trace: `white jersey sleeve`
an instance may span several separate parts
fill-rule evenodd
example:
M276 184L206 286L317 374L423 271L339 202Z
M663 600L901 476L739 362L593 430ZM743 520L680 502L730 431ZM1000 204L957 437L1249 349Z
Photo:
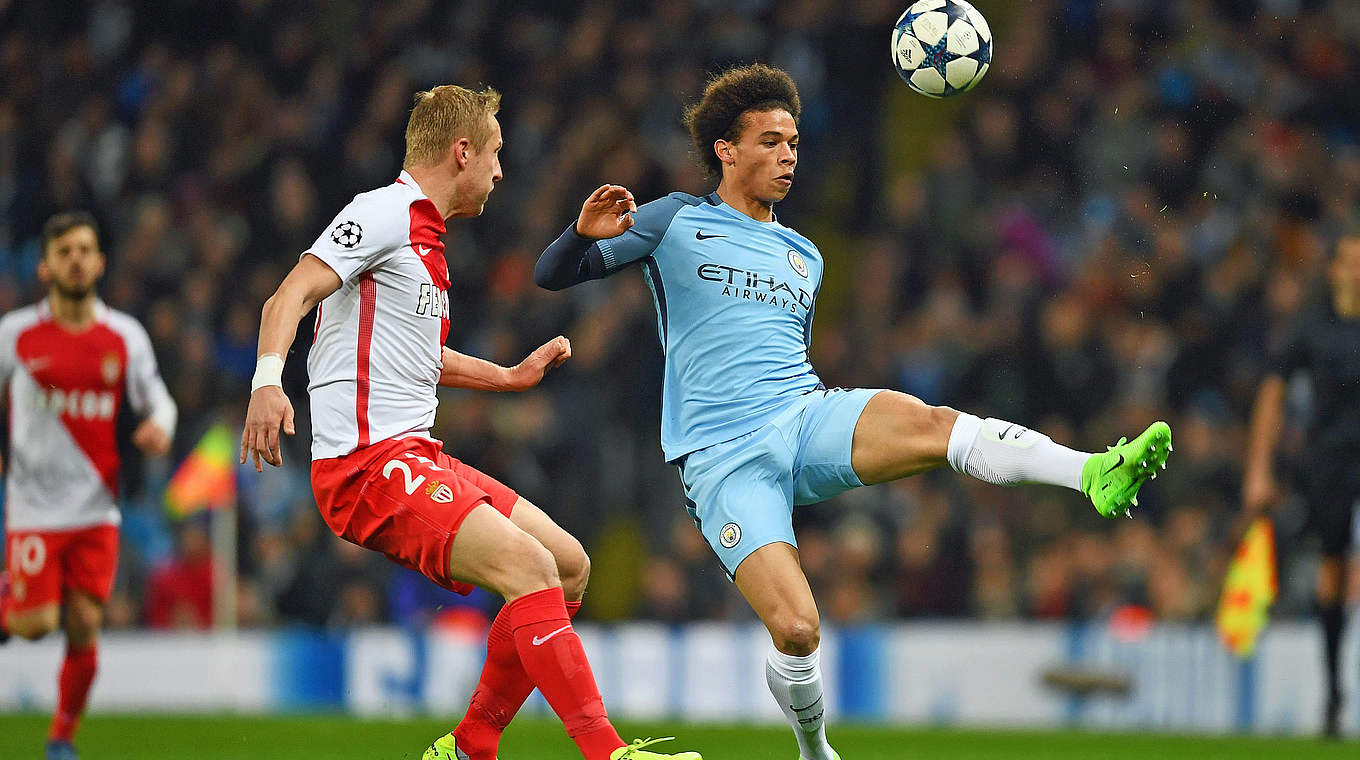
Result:
M344 284L350 284L358 275L385 264L398 248L408 244L406 220L394 220L389 203L384 202L388 194L371 192L358 195L345 206L306 252L316 256L334 270Z
M170 438L174 437L177 420L177 407L159 372L155 354L148 335L142 325L130 316L117 312L110 312L110 325L124 338L127 354L126 387L129 406L138 416L153 420Z
M17 361L17 339L22 327L27 325L32 319L25 319L26 311L7 313L0 321L0 384L7 383L15 369Z

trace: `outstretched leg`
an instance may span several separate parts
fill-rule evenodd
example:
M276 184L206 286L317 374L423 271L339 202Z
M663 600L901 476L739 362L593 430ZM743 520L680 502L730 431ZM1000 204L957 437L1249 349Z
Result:
M852 466L864 484L887 482L948 464L957 471L1000 486L1039 482L1084 491L1104 517L1126 514L1129 507L1136 506L1138 488L1164 464L1170 449L1170 430L1163 422L1156 422L1132 442L1121 441L1103 454L1080 452L1053 442L1048 436L1020 425L993 418L983 419L945 407L930 406L907 394L887 390L874 396L861 413L853 435Z

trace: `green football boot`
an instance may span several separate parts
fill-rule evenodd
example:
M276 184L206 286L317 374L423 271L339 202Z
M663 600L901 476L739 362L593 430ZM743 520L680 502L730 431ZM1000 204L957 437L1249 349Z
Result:
M1172 449L1170 428L1164 421L1156 421L1130 443L1123 437L1105 452L1091 455L1083 467L1081 481L1083 491L1092 501L1098 512L1107 519L1122 516L1132 517L1131 508L1138 505L1137 496L1139 489L1146 480L1156 478L1158 469L1165 469L1167 459Z
M422 755L422 760L470 760L468 755L456 747L456 738L452 732L437 739Z
M643 748L662 742L673 740L674 736L655 739L642 739L634 740L630 745L616 749L610 754L610 760L703 760L699 752L683 752L672 754L665 754L646 751Z

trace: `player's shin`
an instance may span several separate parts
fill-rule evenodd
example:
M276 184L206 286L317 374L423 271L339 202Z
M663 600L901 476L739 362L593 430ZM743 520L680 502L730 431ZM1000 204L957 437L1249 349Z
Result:
M824 724L825 706L823 683L819 665L819 649L805 656L787 655L771 647L766 663L767 685L793 728L798 742L801 760L834 760L838 757L827 741Z
M512 600L506 605L515 645L525 672L542 693L549 704L562 721L565 729L587 760L607 760L613 751L625 745L609 721L590 666L578 635L571 626L562 589L555 587L530 593Z
M1042 483L1082 490L1082 468L1091 455L1055 443L1048 436L1020 425L993 418L983 419L961 412L954 425L948 442L947 459L954 470L994 484L1009 486L1024 483Z
M473 693L467 713L453 732L459 749L467 754L471 760L495 760L501 735L535 688L519 658L510 621L509 605L505 605L495 618L488 634L487 657L477 686ZM564 603L569 617L574 618L582 603L578 600Z
M94 643L81 648L68 647L59 678L58 704L54 714L49 733L49 740L68 742L72 740L80 718L85 709L89 693L97 671L97 648Z

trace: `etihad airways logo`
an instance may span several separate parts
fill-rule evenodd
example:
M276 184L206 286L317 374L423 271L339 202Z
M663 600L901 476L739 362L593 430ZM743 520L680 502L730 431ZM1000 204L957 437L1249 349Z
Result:
M723 285L722 295L769 305L797 314L800 306L804 311L811 310L813 297L807 290L776 279L773 275L768 275L755 271L713 263L705 263L696 268L699 279Z

